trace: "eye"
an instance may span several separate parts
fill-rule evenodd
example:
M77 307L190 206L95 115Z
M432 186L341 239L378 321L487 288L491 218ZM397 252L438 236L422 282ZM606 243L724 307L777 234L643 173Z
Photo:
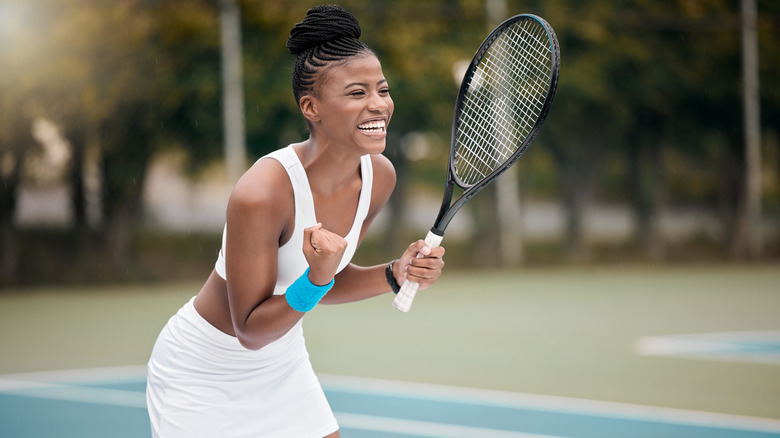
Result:
M390 93L390 89L388 88L383 88L379 90L379 93L383 95L386 95Z
M356 90L349 93L350 96L359 97L364 96L366 93L362 90Z

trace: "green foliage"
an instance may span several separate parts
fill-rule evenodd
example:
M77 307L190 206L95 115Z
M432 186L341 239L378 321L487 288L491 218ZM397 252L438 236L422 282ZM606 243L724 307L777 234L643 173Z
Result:
M739 13L734 3L722 0L655 2L640 0L575 2L570 0L540 1L509 0L507 14L526 12L542 15L555 27L563 50L560 87L554 110L540 140L561 160L582 148L582 140L600 143L597 148L619 154L627 142L665 142L699 160L709 147L701 141L703 129L720 132L729 144L740 139ZM94 124L129 116L122 109L139 105L153 150L174 145L188 149L193 166L221 156L221 132L218 4L208 0L177 2L171 0L107 2L91 0L43 0L9 3L15 15L1 28L2 68L2 107L5 114L19 107L18 102L33 99L46 111L75 112ZM401 1L390 2L346 0L341 3L361 19L364 40L380 54L397 106L392 128L399 133L422 131L448 138L453 103L457 89L452 65L470 58L487 30L484 2L475 0ZM283 47L291 25L302 18L311 1L241 1L248 147L255 157L306 135L288 84L292 58ZM773 1L759 1L762 93L765 125L770 127L779 100L777 83L777 20L780 7ZM595 125L598 133L587 133Z
M739 2L722 0L617 0L506 0L507 14L532 13L545 17L556 30L562 49L561 79L551 114L535 144L521 163L522 178L532 196L562 198L575 213L581 199L597 198L635 202L638 211L652 212L651 200L661 191L669 202L735 209L734 192L741 170L742 129ZM104 213L109 231L117 216L137 214L148 162L164 148L185 149L192 170L222 156L219 2L214 0L36 0L5 0L0 7L0 172L5 187L16 188L19 164L35 145L29 135L29 124L35 117L44 116L58 123L74 150L73 180L78 182L84 155L98 147L104 179ZM409 133L422 133L433 140L433 152L411 166L417 182L438 188L458 83L453 72L455 63L470 59L489 28L485 0L345 0L340 3L360 18L364 40L379 54L396 105L388 154L399 160L396 148ZM306 136L304 125L291 94L290 76L293 59L284 46L289 30L314 3L306 0L241 0L247 145L252 159ZM779 205L780 163L776 138L780 105L780 1L758 0L762 127L765 140L764 205ZM2 206L14 205L7 192L2 192Z

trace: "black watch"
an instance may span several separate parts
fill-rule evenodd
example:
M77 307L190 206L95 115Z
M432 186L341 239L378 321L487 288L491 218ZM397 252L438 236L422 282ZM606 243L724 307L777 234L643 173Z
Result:
M393 264L398 260L394 260L389 262L385 270L386 275L388 284L391 286L392 291L396 294L400 291L400 287L395 278L393 274L393 269L392 271Z

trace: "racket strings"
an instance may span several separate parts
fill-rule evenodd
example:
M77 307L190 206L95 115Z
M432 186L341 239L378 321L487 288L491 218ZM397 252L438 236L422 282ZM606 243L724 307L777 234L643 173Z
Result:
M484 57L483 76L492 74L497 78L510 78L506 80L493 81L493 89L484 86L480 90L488 93L477 99L484 109L486 100L491 108L492 115L484 111L476 121L486 128L476 137L479 141L475 142L479 150L474 156L480 166L470 166L476 178L483 178L486 172L479 172L481 166L488 172L511 156L518 144L515 133L510 129L500 129L511 126L515 120L520 123L520 130L527 133L533 126L534 120L529 117L533 115L535 109L540 109L543 102L543 95L534 100L534 96L539 94L533 92L533 87L546 86L539 78L530 71L536 59L541 53L534 45L516 46L500 41L496 41L490 53ZM501 100L500 96L531 96L531 101L517 100L521 117L516 117L505 98ZM504 37L508 37L510 43L518 38L535 37L526 29L522 29L526 33L505 33ZM523 79L527 84L517 81L518 77ZM536 37L537 46L540 40Z
M460 180L467 185L472 185L480 181L511 158L532 131L543 109L552 74L550 41L547 32L542 25L533 20L517 21L505 29L490 46L478 64L468 84L457 123L455 172Z

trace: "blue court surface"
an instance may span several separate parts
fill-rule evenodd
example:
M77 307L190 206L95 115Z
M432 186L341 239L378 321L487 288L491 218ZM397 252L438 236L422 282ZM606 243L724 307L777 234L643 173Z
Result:
M737 438L780 437L780 420L757 418L568 398L402 382L325 375L320 378L341 426L341 435L345 438L389 438L400 437L477 438L571 437L583 438L680 437ZM123 367L6 375L0 376L0 437L38 438L149 437L149 423L145 407L145 367Z

